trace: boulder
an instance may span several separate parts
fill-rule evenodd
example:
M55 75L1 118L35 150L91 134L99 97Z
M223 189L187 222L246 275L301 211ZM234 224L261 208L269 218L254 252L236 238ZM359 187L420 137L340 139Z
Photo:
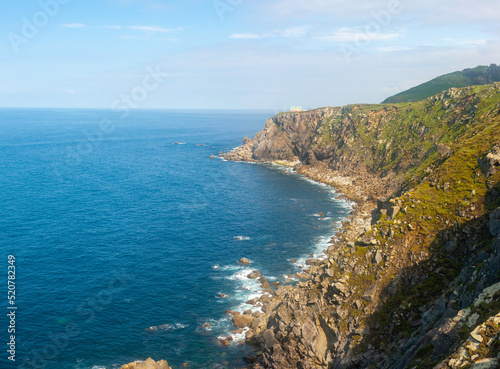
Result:
M265 315L255 318L251 325L251 328L254 330L255 334L259 334L264 330L267 328L267 317L268 316Z
M373 263L377 265L381 264L383 259L380 250L377 250L377 251L373 257L372 260Z
M443 144L438 144L437 147L437 151L441 156L445 156L450 154L452 152L450 148L447 146Z
M381 210L382 209L388 210L391 205L391 203L389 199L384 197L379 197L381 198L377 198L377 208Z
M245 137L243 140L243 144L246 144L250 142L251 140L249 137Z
M364 300L368 302L371 302L373 299L375 295L376 291L376 286L375 284L365 290L363 295L362 298Z
M478 162L486 177L492 176L497 173L498 169L496 168L500 166L500 147L496 146L484 157L478 159Z
M395 205L391 207L390 207L387 213L389 220L393 220L397 214L398 214L401 209L400 206Z
M332 284L331 283L330 289L331 287L331 291L335 294L346 296L349 292L349 290L348 286L340 282L336 282Z
M135 362L122 366L121 369L171 369L171 367L169 366L167 361L163 360L156 362L150 358L148 358L148 359L142 362Z
M261 277L261 275L259 271L257 270L252 271L249 275L248 273L247 277L250 279L256 279Z
M470 331L470 337L478 343L481 343L483 340L483 338L481 334L481 326L477 326L471 333Z
M265 345L269 348L270 348L279 343L275 337L273 332L269 329L268 329L264 332L263 336Z
M263 289L268 289L270 288L270 284L269 283L266 279L265 277L261 276L259 279L260 284Z
M259 301L259 297L256 297L252 299L247 301L246 304L253 305L254 305Z
M311 266L318 266L321 262L320 260L316 259L307 259L306 261L306 265Z
M248 259L244 257L242 258L237 262L244 265L246 265L250 263L249 259Z
M254 319L251 315L245 314L235 314L232 319L234 324L237 328L240 328L249 327L252 323Z
M363 234L356 242L357 244L361 246L373 246L377 244L377 243L376 239L372 236L367 234Z

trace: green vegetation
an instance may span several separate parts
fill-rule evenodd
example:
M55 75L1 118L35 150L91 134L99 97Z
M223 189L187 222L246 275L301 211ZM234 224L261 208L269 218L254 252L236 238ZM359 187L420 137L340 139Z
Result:
M475 68L459 71L444 75L400 93L386 99L383 104L410 102L419 101L440 93L448 89L490 84L494 82L500 81L500 66L493 64L489 66L479 66Z
M452 255L445 251L445 242L442 237L443 232L461 232L466 227L474 228L479 237L475 243L476 253L491 246L491 237L480 217L497 205L485 201L488 191L494 187L500 189L500 172L489 178L482 175L478 160L486 155L494 145L500 145L500 82L492 85L454 89L415 103L379 105L355 105L346 107L339 116L324 123L318 132L319 138L314 149L333 152L333 159L343 158L365 167L372 173L387 173L402 181L401 193L396 199L404 210L392 221L384 215L368 234L376 239L381 250L389 248L401 250L406 242L411 245L407 255L398 254L398 259L424 254L429 256L401 274L401 270L383 269L384 263L374 267L366 257L369 247L357 247L351 254L357 266L365 266L368 273L363 275L349 275L349 282L355 291L351 300L342 305L350 316L358 316L360 312L352 306L355 300L361 300L363 291L376 280L385 286L396 277L419 282L394 291L365 322L375 329L369 339L359 343L357 352L363 352L365 344L388 347L402 339L408 338L419 325L415 324L422 315L422 307L429 308L443 293L450 294L448 287L462 271L465 252L460 244ZM415 363L419 368L433 367L437 360L429 356L434 349L432 345L425 345L417 354ZM483 320L499 309L495 304L477 311ZM459 334L462 340L469 332L465 330ZM466 288L475 289L476 285L470 284ZM394 234L388 238L389 230Z

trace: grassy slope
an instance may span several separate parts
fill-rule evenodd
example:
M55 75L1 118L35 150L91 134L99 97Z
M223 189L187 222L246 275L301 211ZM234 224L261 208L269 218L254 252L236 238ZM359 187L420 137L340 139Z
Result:
M407 321L392 329L387 329L394 320L397 309L403 306L408 307L407 315L419 318L418 307L439 297L454 278L460 273L461 265L444 252L444 243L438 233L456 224L462 227L469 222L468 218L479 217L500 204L485 204L485 197L490 184L500 189L500 172L487 180L481 173L477 159L483 156L496 144L500 144L500 84L470 87L445 93L416 103L389 105L366 105L350 106L346 115L322 126L323 144L335 142L334 129L348 120L356 122L356 130L351 143L342 148L346 156L355 151L372 154L364 156L364 164L376 172L393 171L405 179L400 199L406 212L402 212L392 221L388 221L384 215L371 232L379 240L381 250L402 250L405 243L411 245L406 254L397 257L406 258L423 254L429 256L418 264L418 272L424 276L420 283L404 290L388 299L374 316L371 325L382 327L373 341L381 347L388 346L395 336L401 338L408 337L412 329ZM391 268L376 268L370 265L371 271L368 275L356 277L350 281L359 288L359 292L345 306L353 316L360 313L352 307L352 302L361 298L364 289L375 280L382 280L386 285L401 271ZM436 150L436 143L444 143L452 149L450 157L441 157ZM366 266L366 248L359 248L353 256L358 264ZM485 240L479 240L478 251L488 247L488 233ZM394 238L383 237L380 231L387 233L390 229L395 230ZM448 191L442 190L445 185L450 186ZM422 368L430 363L424 362ZM440 267L439 273L434 272Z
M392 103L413 102L422 100L451 88L455 87L456 88L478 85L482 85L500 81L500 67L494 65L487 66L479 66L475 68L455 72L438 77L430 81L402 92L386 99L383 103Z

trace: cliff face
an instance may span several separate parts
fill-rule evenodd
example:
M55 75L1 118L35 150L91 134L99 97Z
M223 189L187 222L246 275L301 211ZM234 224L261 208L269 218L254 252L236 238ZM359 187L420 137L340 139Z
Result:
M267 121L263 130L256 134L255 138L242 146L237 150L226 154L226 158L230 160L241 161L263 161L276 160L293 162L301 159L306 153L317 133L317 129L332 117L337 116L341 113L341 109L329 107L310 111L306 113L282 113L272 118Z
M486 86L453 89L417 103L390 105L356 105L337 108L324 108L302 113L281 114L267 121L264 130L237 150L223 156L229 160L264 161L285 161L294 165L297 171L309 177L335 186L357 202L355 212L328 249L326 259L312 263L303 280L293 288L280 288L257 329L248 335L260 351L255 368L462 368L484 359L483 368L498 366L500 309L500 153L500 84Z

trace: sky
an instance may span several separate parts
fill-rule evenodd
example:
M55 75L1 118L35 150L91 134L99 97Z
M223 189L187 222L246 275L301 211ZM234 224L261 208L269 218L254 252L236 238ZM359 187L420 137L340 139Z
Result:
M500 2L496 0L381 0L118 0L25 0L4 2L0 20L0 107L38 107L123 109L127 108L202 109L268 109L282 111L296 105L311 108L359 103L379 103L387 97L440 75L480 65L500 64Z

